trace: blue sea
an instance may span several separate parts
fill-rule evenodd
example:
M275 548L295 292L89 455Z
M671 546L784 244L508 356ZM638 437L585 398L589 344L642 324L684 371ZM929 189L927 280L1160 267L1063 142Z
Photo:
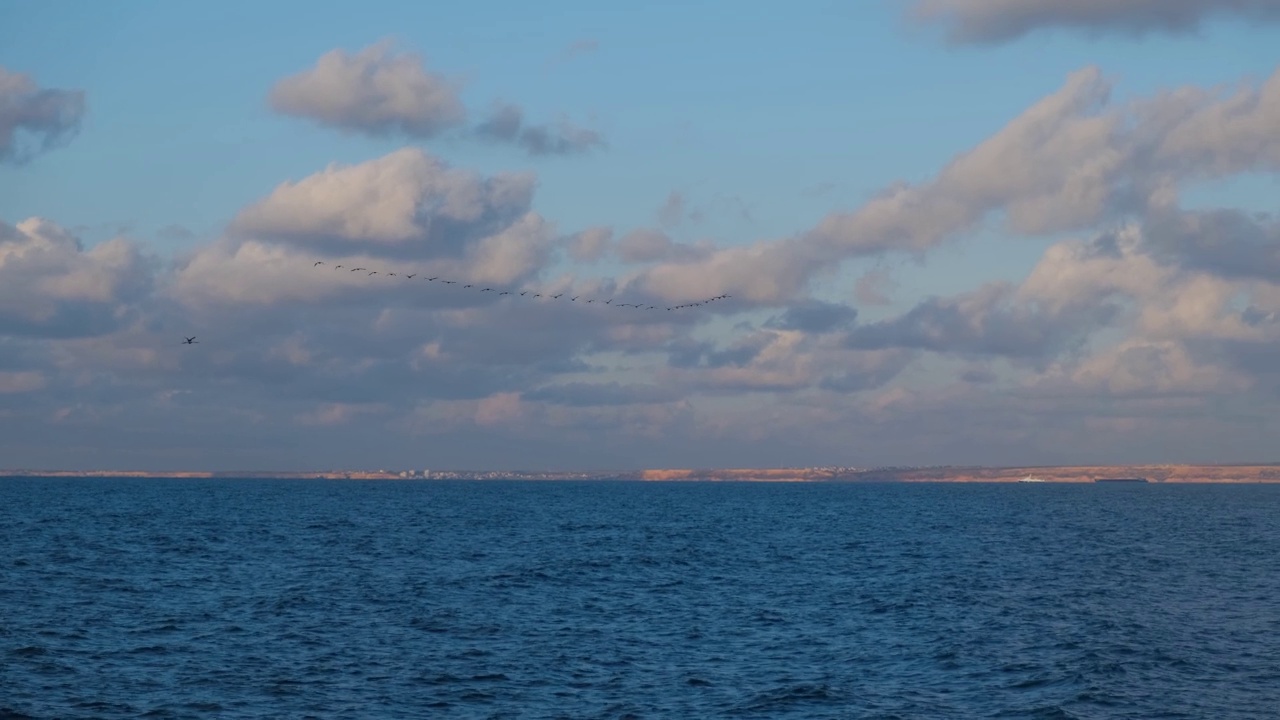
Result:
M1274 718L1280 716L1280 485L833 484L59 479L0 478L0 718Z

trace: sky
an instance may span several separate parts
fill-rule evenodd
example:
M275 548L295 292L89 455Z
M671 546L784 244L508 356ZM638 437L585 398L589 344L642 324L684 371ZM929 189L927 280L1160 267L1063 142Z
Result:
M1280 461L1280 0L886 0L773 3L696 0L676 6L557 2L176 3L0 0L0 468L153 470L502 469L620 470L673 467L1239 463Z

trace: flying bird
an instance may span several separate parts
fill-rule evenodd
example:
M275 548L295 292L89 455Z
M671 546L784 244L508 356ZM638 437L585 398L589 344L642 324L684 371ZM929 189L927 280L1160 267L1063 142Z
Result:
M415 274L410 274L405 276L406 278L411 279L416 276L416 272Z
M186 338L182 344L199 344L195 339L196 336L191 336L193 337Z
M500 297L502 295L507 295L511 294L510 292L506 291L499 293Z
M372 276L373 274L377 274L378 271L371 271L369 274L369 276Z
M335 270L344 267L341 265L336 265L334 268Z
M318 266L324 264L323 261L316 261L313 265L313 267Z

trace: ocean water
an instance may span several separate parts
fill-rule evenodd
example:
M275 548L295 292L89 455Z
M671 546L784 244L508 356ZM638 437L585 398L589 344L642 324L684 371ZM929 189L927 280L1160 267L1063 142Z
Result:
M830 484L0 479L0 718L1263 718L1280 717L1280 486Z

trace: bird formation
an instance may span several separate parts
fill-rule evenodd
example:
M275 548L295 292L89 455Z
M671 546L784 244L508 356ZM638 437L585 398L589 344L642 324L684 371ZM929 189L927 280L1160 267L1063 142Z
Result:
M675 311L705 305L715 301L733 297L726 294L691 302L670 306L656 305L645 303L615 303L615 298L587 298L583 295L571 295L565 292L550 295L527 290L523 291L503 290L499 288L486 287L481 284L462 284L456 280L444 279L438 276L422 277L420 273L404 274L393 272L382 272L364 267L337 265L332 266L332 271L364 272L369 277L380 275L411 280L417 278L430 282L437 282L451 287L483 293L492 292L499 296L509 296L543 300L564 300L586 304L593 304L597 303L614 307L642 310L656 310ZM313 269L328 265L323 261L314 261Z

